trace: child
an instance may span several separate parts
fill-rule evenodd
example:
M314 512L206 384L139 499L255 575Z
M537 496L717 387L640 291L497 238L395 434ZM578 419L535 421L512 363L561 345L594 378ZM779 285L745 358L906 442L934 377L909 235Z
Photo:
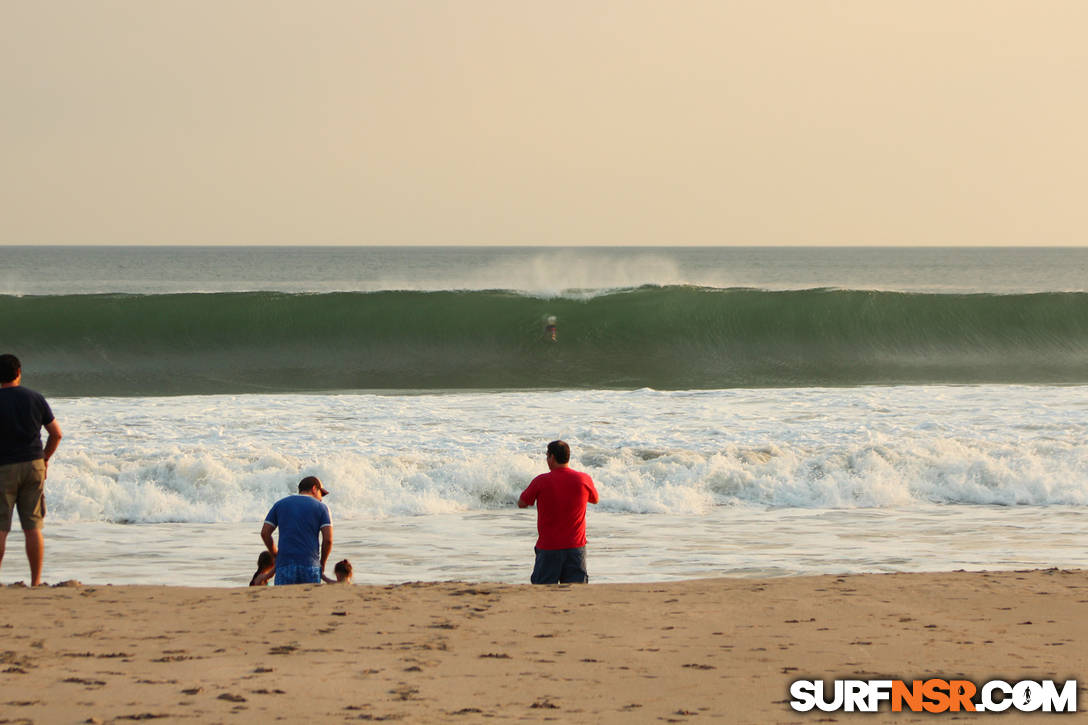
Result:
M268 584L275 574L275 561L272 555L269 551L263 550L258 557L257 570L251 579L249 586L260 586Z
M337 563L334 568L334 573L336 577L336 583L351 584L353 576L353 568L349 560L345 559L338 562Z

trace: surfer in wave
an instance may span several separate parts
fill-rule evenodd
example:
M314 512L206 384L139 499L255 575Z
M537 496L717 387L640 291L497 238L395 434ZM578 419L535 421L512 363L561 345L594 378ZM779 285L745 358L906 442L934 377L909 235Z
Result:
M550 315L545 318L545 336L553 342L557 341L557 320L556 316Z

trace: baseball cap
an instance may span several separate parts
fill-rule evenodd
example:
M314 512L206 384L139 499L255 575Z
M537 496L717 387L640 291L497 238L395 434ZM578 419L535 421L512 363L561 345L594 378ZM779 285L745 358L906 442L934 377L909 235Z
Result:
M298 492L303 492L312 490L315 486L319 489L323 496L329 495L329 491L324 488L320 480L315 476L308 476L301 480L298 485Z

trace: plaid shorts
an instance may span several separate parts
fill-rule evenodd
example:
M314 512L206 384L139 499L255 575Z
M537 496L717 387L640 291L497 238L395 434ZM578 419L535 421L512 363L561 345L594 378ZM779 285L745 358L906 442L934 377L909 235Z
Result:
M288 564L282 565L277 564L274 584L278 586L283 585L306 584L317 584L321 582L321 571L319 566L302 565Z

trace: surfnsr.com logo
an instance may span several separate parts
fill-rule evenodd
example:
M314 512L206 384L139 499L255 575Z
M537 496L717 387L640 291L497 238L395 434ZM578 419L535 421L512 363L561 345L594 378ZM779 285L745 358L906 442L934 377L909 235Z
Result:
M794 711L807 712L816 709L827 712L876 712L887 702L892 712L906 711L935 713L954 712L1003 712L1011 709L1023 712L1077 712L1077 680L1068 680L1059 686L1053 680L1008 682L1001 680L991 680L979 686L967 680L931 678L926 680L838 680L826 683L822 680L795 680L790 687L790 706Z

